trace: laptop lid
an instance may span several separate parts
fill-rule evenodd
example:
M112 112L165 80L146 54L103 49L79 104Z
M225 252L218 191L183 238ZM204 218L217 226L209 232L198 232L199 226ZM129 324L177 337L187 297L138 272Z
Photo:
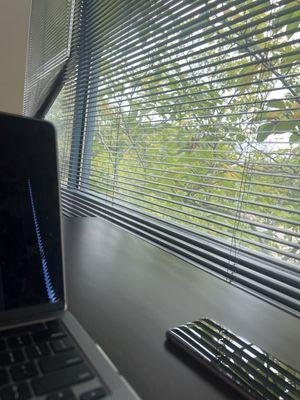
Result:
M64 307L64 295L60 215L55 130L53 126L47 122L0 113L0 321L27 316L48 310L60 309Z

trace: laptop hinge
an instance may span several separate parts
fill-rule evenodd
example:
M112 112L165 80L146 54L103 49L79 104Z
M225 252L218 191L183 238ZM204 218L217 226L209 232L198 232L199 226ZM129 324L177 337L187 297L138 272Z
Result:
M0 312L0 327L7 325L16 324L24 323L23 322L41 319L41 316L50 316L52 313L60 311L64 312L65 308L65 303L63 302L52 304L47 304L29 307L25 307L11 310L8 310Z

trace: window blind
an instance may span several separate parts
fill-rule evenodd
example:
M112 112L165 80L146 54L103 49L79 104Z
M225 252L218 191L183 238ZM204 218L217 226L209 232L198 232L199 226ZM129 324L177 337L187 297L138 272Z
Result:
M300 210L299 206L300 104L299 77L300 65L300 13L297 1L275 0L181 1L177 0L119 1L91 1L77 1L72 46L77 55L67 70L64 87L47 117L58 125L63 212L69 216L101 216L154 242L207 270L290 310L300 312Z
M31 11L26 75L24 97L24 114L30 116L39 116L43 114L44 110L44 103L49 101L49 97L57 82L62 80L63 67L70 54L70 44L73 15L74 0L32 0Z

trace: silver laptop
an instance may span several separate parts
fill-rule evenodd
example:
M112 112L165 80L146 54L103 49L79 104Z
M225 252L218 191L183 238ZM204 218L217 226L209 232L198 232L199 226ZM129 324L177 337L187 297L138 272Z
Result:
M55 132L53 126L47 122L9 115L0 113L0 322L0 400L25 400L33 398L52 400L59 400L136 399L136 394L114 367L100 347L96 345L68 310L65 294L61 237L61 229Z

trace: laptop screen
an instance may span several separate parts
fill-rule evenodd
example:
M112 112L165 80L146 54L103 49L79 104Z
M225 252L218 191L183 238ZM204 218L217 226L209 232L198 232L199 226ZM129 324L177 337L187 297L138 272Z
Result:
M27 120L19 118L8 117L8 124L5 128L5 116L0 115L0 310L5 310L48 303L56 303L63 300L63 287L62 264L60 237L60 218L59 211L55 140L51 126L46 123Z

